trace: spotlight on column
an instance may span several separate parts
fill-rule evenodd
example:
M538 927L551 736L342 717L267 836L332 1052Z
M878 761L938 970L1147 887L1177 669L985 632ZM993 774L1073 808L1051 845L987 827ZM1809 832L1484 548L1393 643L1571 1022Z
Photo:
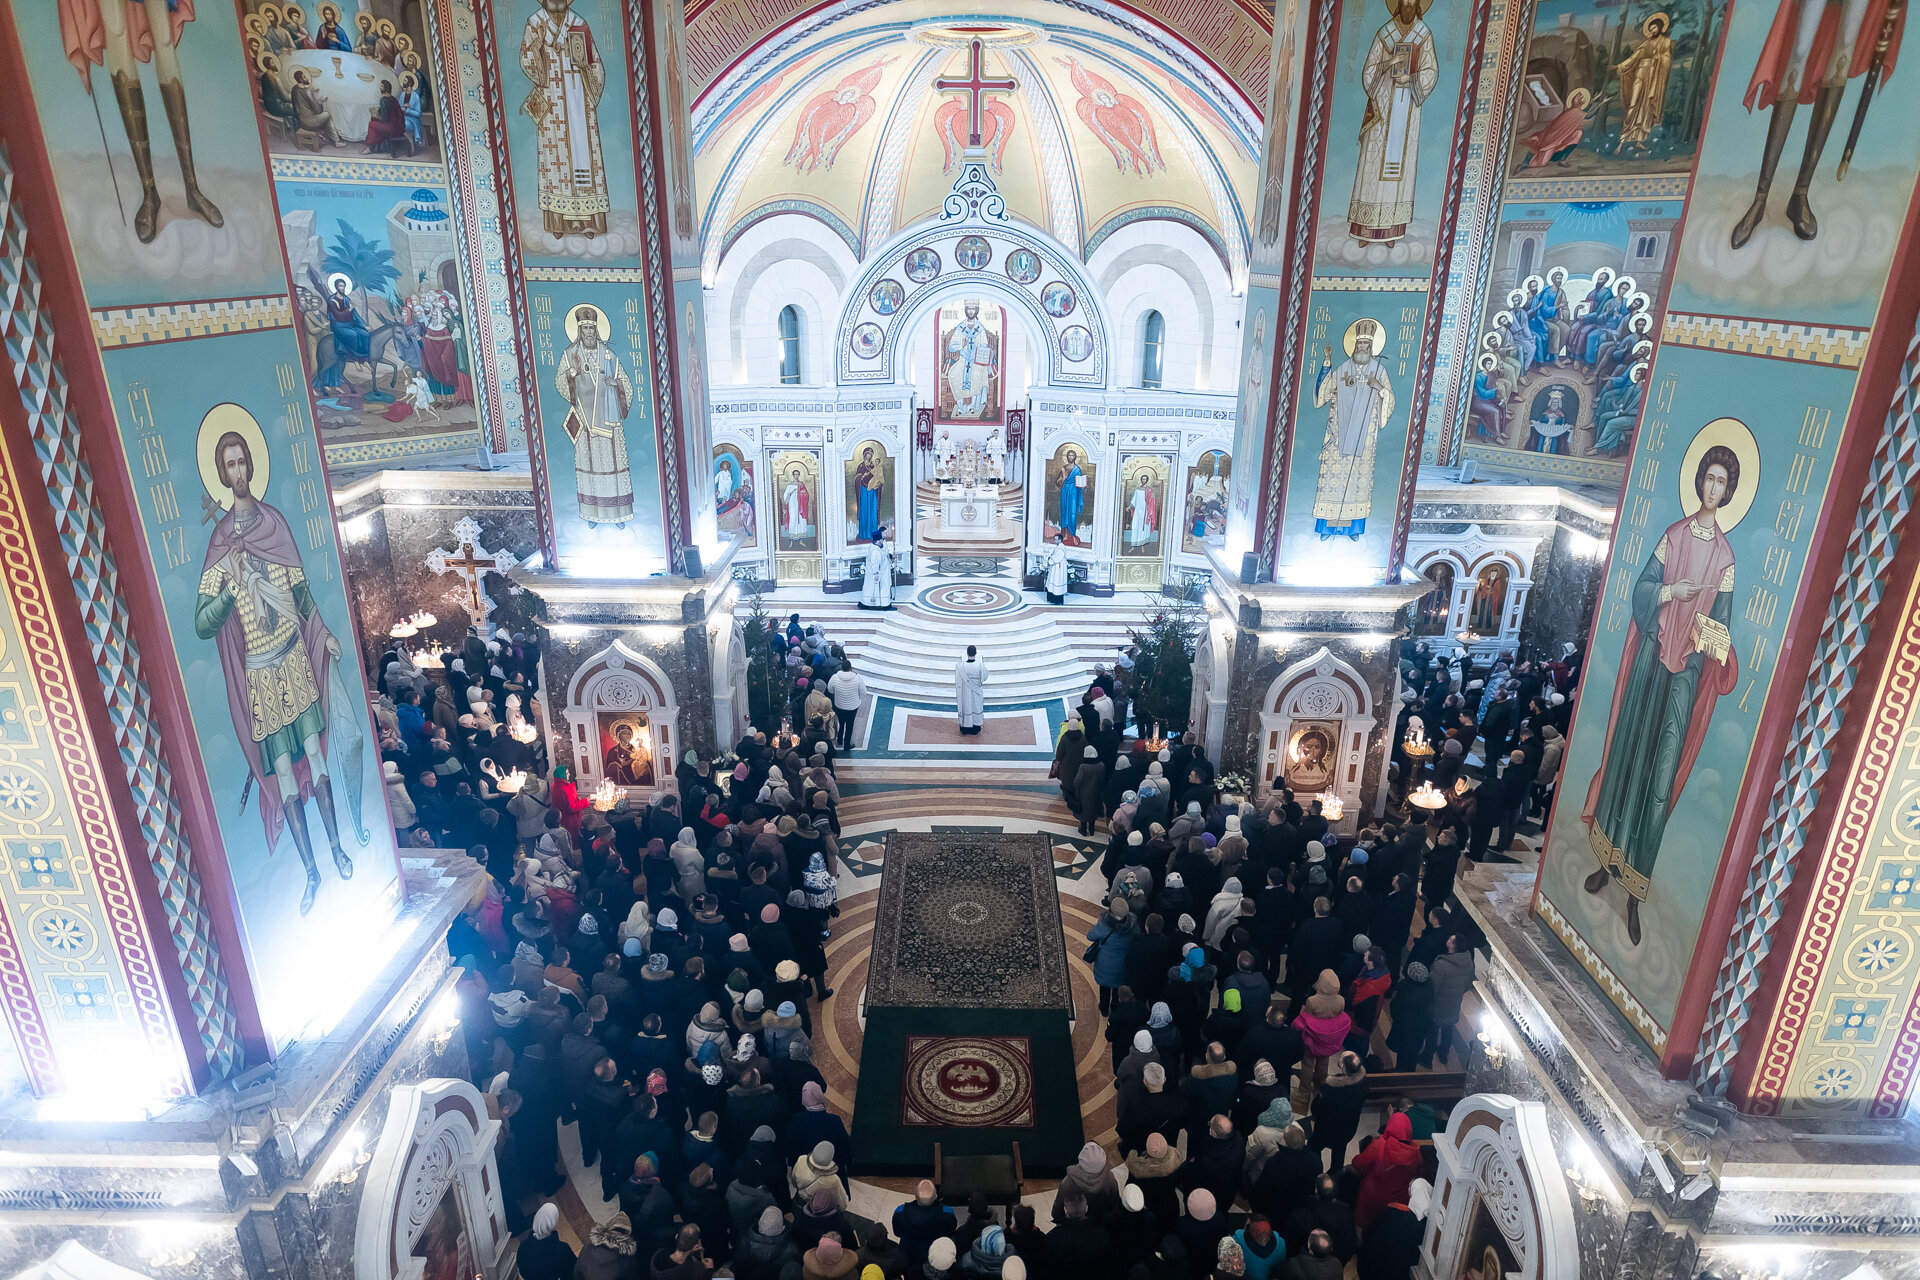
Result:
M1257 553L1249 552L1243 554L1239 576L1240 585L1254 585L1258 579L1259 570Z

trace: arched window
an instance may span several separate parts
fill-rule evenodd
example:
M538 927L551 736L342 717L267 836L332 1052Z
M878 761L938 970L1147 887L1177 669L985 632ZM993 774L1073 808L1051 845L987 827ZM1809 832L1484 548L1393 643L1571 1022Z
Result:
M801 383L801 339L799 314L794 306L783 307L779 315L780 355L780 382L784 385L797 385Z
M1144 331L1142 352L1141 387L1145 389L1160 389L1163 385L1164 359L1164 319L1157 309L1146 313L1144 320Z

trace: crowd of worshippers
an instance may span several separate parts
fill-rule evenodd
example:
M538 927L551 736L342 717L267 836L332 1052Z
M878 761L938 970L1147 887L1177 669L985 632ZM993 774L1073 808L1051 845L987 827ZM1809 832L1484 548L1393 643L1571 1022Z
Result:
M1475 861L1484 861L1490 851L1506 854L1527 821L1548 816L1557 787L1581 669L1581 654L1570 642L1552 660L1517 660L1506 654L1479 668L1465 650L1446 657L1430 653L1424 641L1406 640L1401 655L1402 704L1393 735L1391 801L1400 804L1408 790L1430 782L1447 800L1431 821ZM1409 728L1416 717L1434 754L1424 760L1412 760L1405 751Z
M518 717L538 724L539 646L532 635L505 634L488 642L470 628L459 652L445 654L442 679L435 680L401 647L388 648L377 665L373 706L387 795L402 846L470 848L482 844L500 849L511 871L512 819L506 811L510 797L497 789L496 776L519 770L544 777L550 770L543 736L522 744L509 730Z
M768 640L774 660L782 664L792 680L784 726L811 740L825 740L842 750L853 748L855 720L868 695L864 677L857 673L841 645L831 642L818 622L802 626L799 613L791 614L784 628L771 629Z

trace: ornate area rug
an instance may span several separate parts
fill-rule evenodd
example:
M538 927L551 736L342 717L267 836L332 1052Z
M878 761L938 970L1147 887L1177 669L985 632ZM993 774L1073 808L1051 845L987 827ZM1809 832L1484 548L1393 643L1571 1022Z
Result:
M902 1124L907 1126L1031 1128L1034 1123L1034 1086L1030 1037L966 1036L907 1036L902 1088Z
M1043 834L920 833L896 832L888 836L866 995L868 1008L945 1008L1072 1011L1066 956L1050 837Z

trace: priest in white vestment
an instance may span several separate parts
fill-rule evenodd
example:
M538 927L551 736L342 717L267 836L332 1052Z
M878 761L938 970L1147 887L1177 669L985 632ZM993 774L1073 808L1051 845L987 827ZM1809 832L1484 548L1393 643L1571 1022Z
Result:
M887 539L888 529L883 525L876 533L867 551L862 596L859 607L863 609L888 610L893 609L893 558Z
M1368 99L1359 133L1359 153L1349 214L1351 238L1365 243L1395 244L1406 235L1413 211L1421 110L1437 83L1437 65L1432 33L1421 17L1431 0L1386 0L1393 18L1376 31L1362 68L1361 85Z
M984 711L984 686L987 680L987 667L977 655L976 647L969 644L965 657L956 663L955 672L957 711L960 732L964 735L978 735L983 727Z
M1319 471L1313 508L1316 533L1322 541L1343 535L1358 542L1371 512L1377 443L1380 432L1393 411L1394 395L1383 363L1375 358L1375 348L1384 334L1377 322L1362 320L1355 324L1352 356L1335 370L1328 347L1316 382L1315 407L1328 409L1328 423L1319 459Z
M575 310L576 339L561 355L556 372L556 388L571 406L563 425L574 447L579 515L586 523L624 526L633 517L633 490L623 423L634 401L633 388L623 364L599 333L599 311L590 305Z
M545 232L556 237L577 234L590 237L607 233L610 200L596 111L608 77L589 24L572 10L569 0L541 0L540 8L526 22L520 48L520 66L533 87L520 109L534 120L537 129L538 201Z
M1050 603L1062 605L1069 586L1068 560L1061 535L1056 535L1046 554L1043 564L1045 590Z

